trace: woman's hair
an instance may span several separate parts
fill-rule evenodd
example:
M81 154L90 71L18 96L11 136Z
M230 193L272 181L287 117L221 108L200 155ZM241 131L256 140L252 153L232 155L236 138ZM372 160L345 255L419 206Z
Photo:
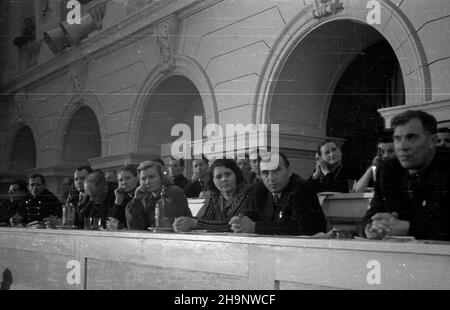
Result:
M126 171L130 172L132 174L136 177L138 177L138 173L137 166L134 164L127 164L129 165L125 165L120 172L121 173L125 172Z
M167 186L173 184L173 180L167 175L164 174L164 169L162 165L158 162L154 161L144 161L146 162L141 162L137 168L138 175L143 171L148 169L153 168L157 171L159 175L162 180L163 185Z
M20 190L28 194L29 193L28 186L27 182L24 180L16 180L12 182L11 182L10 186L13 185L18 185L19 189Z
M236 186L238 187L244 183L244 179L242 173L235 160L231 159L218 159L213 162L213 163L209 169L210 176L209 180L208 187L211 191L218 192L219 192L214 183L214 169L217 167L224 167L229 169L232 170L235 175L236 179Z
M325 145L329 143L334 143L340 151L341 149L341 145L336 141L331 139L327 139L323 141L318 145L317 149L317 153L321 156L322 155L321 152L321 148Z

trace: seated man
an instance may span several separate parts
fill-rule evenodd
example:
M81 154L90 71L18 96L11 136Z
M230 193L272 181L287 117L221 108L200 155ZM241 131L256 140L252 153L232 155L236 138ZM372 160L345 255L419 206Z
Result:
M366 171L362 177L357 181L355 188L355 192L365 192L370 183L374 185L373 181L375 181L376 175L376 169L374 172L373 168L377 169L377 168L383 161L390 160L394 159L396 157L392 135L386 136L380 138L377 144L377 156L373 159L372 164Z
M252 166L251 161L248 154L246 153L244 158L240 158L236 159L236 162L238 166L241 170L244 178L245 184L249 185L250 186L257 182L257 176L256 172L252 171Z
M188 181L184 175L183 176L183 172L185 167L185 162L183 158L177 159L173 157L172 156L169 162L169 168L170 176L172 177L173 183L182 189L185 187Z
M450 129L445 127L443 128L439 128L437 131L437 146L438 148L442 148L448 150L450 150Z
M113 191L116 187L117 189L118 183L117 174L116 170L107 170L105 173L105 178L107 183L110 189L111 188Z
M237 233L252 233L272 235L312 235L326 230L326 224L325 217L319 203L318 199L311 186L304 180L297 175L292 173L289 168L289 162L285 154L281 153L278 155L272 155L271 161L278 156L278 165L275 170L267 159L262 159L260 166L261 177L263 182L256 183L254 189L251 203L249 209L244 216L235 216L230 221L232 230Z
M105 177L106 181L112 183L116 183L118 182L117 177L117 172L114 170L109 170L105 172Z
M28 178L29 183L28 184L31 195L31 197L25 201L25 204L20 207L18 211L18 215L14 216L13 222L16 224L20 223L27 224L34 221L44 221L51 225L60 225L62 212L61 204L57 197L46 188L46 182L44 176L35 173Z
M89 165L84 165L76 168L74 175L74 182L76 193L69 195L67 201L73 203L75 207L75 226L83 227L83 221L80 216L81 210L86 206L89 201L89 196L85 192L85 188L84 184L89 174L93 172L93 170Z
M183 189L187 198L204 198L205 194L208 190L207 185L209 181L209 169L208 160L203 154L201 159L194 159L192 163L192 167L194 172L191 178Z
M414 111L408 110L394 117L391 121L391 126L394 130L394 144L398 160L387 161L379 167L379 180L376 185L374 198L365 217L365 235L371 239L380 239L387 235L403 236L408 235L421 239L450 240L450 167L449 160L436 152L436 121L433 116L422 111Z
M101 170L94 170L86 179L84 187L87 195L89 196L89 201L81 211L81 218L85 219L90 218L101 218L101 227L105 228L108 216L108 212L110 212L114 207L115 198L114 191L109 187L104 174Z
M27 182L24 180L15 180L10 184L8 193L9 199L7 200L0 201L0 226L15 225L21 221L19 214L15 217L19 209L24 208L25 202L30 198L29 193L27 187Z

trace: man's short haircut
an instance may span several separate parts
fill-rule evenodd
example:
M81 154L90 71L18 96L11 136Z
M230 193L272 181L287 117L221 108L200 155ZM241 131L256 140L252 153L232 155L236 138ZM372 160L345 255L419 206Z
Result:
M107 183L104 172L98 169L94 170L89 174L95 176L94 181L96 188L100 188L108 185L107 184Z
M280 159L281 158L284 162L284 164L287 169L288 167L289 169L290 163L287 157L283 152L279 152Z
M74 170L76 171L80 171L79 172L83 170L86 170L88 173L89 174L93 172L93 168L92 170L91 166L87 165L83 165L78 167Z
M132 174L136 177L138 176L137 165L133 164L130 164L126 165L122 168L121 173L125 172L126 171L130 172Z
M437 129L437 133L449 133L450 135L450 129L446 127L442 127Z
M168 185L173 184L173 182L171 178L164 174L164 168L159 162L155 161L146 161L140 163L137 168L138 176L143 171L152 168L154 168L157 172L162 180L163 184L167 186Z
M434 116L430 114L420 110L407 110L395 116L391 121L391 126L394 131L396 127L405 124L409 122L414 119L418 119L421 122L424 129L426 131L431 135L437 133L437 122Z
M15 180L9 184L11 185L9 186L13 185L17 185L19 188L19 190L24 191L22 192L28 193L28 191L27 182L24 180Z
M207 165L209 162L209 161L206 156L202 153L201 156L202 154L202 158L195 158L195 156L193 157L192 162L192 163L196 160L203 160Z
M158 157L158 158L153 159L152 161L157 162L163 166L164 167L165 167L165 163L162 159Z
M287 156L282 152L280 152L278 153L280 160L284 161L283 162L285 167L289 169L290 163ZM269 162L270 160L270 155L269 157L260 159L258 163L260 169L261 162Z
M43 175L39 174L33 174L29 176L28 175L28 180L38 178L42 179L41 180L42 184L46 184L46 181Z
M174 161L178 160L180 165L180 166L184 167L185 163L185 159L184 161L183 157L178 158L180 159L175 158L172 156L171 155L171 160L175 160Z
M317 148L317 152L320 156L322 155L321 152L321 148L325 145L329 143L334 143L340 151L342 147L341 146L337 141L330 139L326 139L320 143L319 144Z

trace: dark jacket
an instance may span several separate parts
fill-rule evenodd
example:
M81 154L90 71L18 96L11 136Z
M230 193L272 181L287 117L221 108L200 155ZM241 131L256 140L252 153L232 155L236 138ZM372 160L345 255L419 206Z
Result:
M127 225L129 229L145 230L149 227L153 227L155 222L155 206L160 197L155 197L149 193L141 200L133 198L126 207L125 212L127 221ZM175 185L168 185L166 194L167 196L166 201L169 202L173 217L177 217L184 216L191 217L192 215L188 205L187 199L182 189Z
M403 168L397 159L382 163L379 168L379 180L376 184L374 197L371 202L371 206L364 219L364 225L370 222L373 215L380 212L397 212L399 220L404 220L410 223L409 235L413 236L417 239L424 239L445 240L450 241L450 161L448 156L443 156L437 152L430 165L423 171L416 175L410 175L407 169Z
M192 180L188 180L183 190L187 198L198 198L201 192L207 190L207 186L204 184L199 180L198 180L194 182Z
M47 189L45 189L42 194L35 197L30 196L30 198L25 201L25 204L21 205L17 212L23 217L22 222L25 224L35 221L43 221L44 218L51 216L62 217L62 205L58 198L52 193Z
M84 227L84 219L91 217L97 217L101 218L101 223L102 227L106 227L106 223L108 216L114 208L115 196L112 187L110 187L104 200L100 203L95 202L91 200L86 199L84 204L80 205L80 221L79 225L81 229Z
M329 173L325 176L323 175L314 181L312 175L307 181L312 185L313 189L316 193L323 192L336 192L349 193L348 182L350 180L354 180L358 179L356 176L352 175L350 171L344 165L340 165L334 172Z
M118 220L119 221L119 225L124 228L127 228L126 218L125 211L127 205L132 199L132 197L127 193L125 193L122 203L123 204L117 205L119 204L114 203L113 207L108 213L108 217L112 217Z
M75 209L75 220L74 225L80 227L78 228L83 228L84 226L84 220L81 216L82 214L82 210L86 207L89 202L89 196L85 194L83 198L80 202L79 195L80 194L78 191L73 195L69 195L67 200L66 203L70 202L74 205Z
M173 181L174 185L176 185L182 189L185 187L188 181L185 176L181 174L182 175L176 176L178 177L173 177Z
M263 183L259 182L255 184L249 211L245 214L256 222L255 227L255 232L259 234L274 235L312 235L319 232L325 232L326 228L326 224L325 217L321 208L316 194L308 183L296 174L292 174L288 184L283 191L279 201L275 204L272 194L267 189Z
M14 216L17 212L18 208L18 204L13 203L8 199L3 199L1 200L0 201L0 222L1 226L9 226L10 224L10 218Z

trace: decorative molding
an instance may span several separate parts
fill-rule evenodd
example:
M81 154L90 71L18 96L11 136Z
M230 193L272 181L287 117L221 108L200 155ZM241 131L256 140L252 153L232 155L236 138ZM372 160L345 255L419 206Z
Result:
M344 9L343 4L340 0L314 0L314 9L312 10L312 14L315 19L320 19L331 15L335 15L336 14Z
M390 122L392 118L398 114L407 110L421 110L431 114L436 118L437 122L445 122L450 120L450 98L437 101L431 101L423 103L413 105L409 104L387 108L379 109L378 111L385 121L385 127L390 129Z
M123 154L106 156L95 158L88 159L89 163L93 169L115 169L120 168L127 164L138 164L141 162L149 160L159 155L147 153L137 152L133 152L131 153Z
M36 84L40 84L48 77L58 71L63 69L71 63L88 55L90 59L97 59L116 50L129 45L147 35L151 35L157 23L174 14L190 8L193 6L203 7L218 0L205 0L201 2L197 0L188 0L184 1L174 0L167 0L163 1L154 1L142 9L113 25L103 30L101 36L96 35L85 39L82 45L76 48L68 49L64 54L53 57L39 64L0 86L1 91L5 94L12 93L19 88Z
M49 9L49 0L40 0L40 8L42 15L43 16L44 16L48 13Z
M98 3L87 9L88 12L91 16L97 28L97 30L101 30L103 26L103 20L105 16L106 12L106 5L108 1L102 1Z
M174 56L176 52L177 42L178 23L175 15L171 15L166 21L161 24L156 28L155 33L157 39L157 43L159 48L159 52L164 66L164 71L172 71L174 64Z
M76 61L69 66L69 75L72 82L73 87L75 95L78 98L82 96L85 89L87 77L88 67L88 62L85 58L81 58Z

